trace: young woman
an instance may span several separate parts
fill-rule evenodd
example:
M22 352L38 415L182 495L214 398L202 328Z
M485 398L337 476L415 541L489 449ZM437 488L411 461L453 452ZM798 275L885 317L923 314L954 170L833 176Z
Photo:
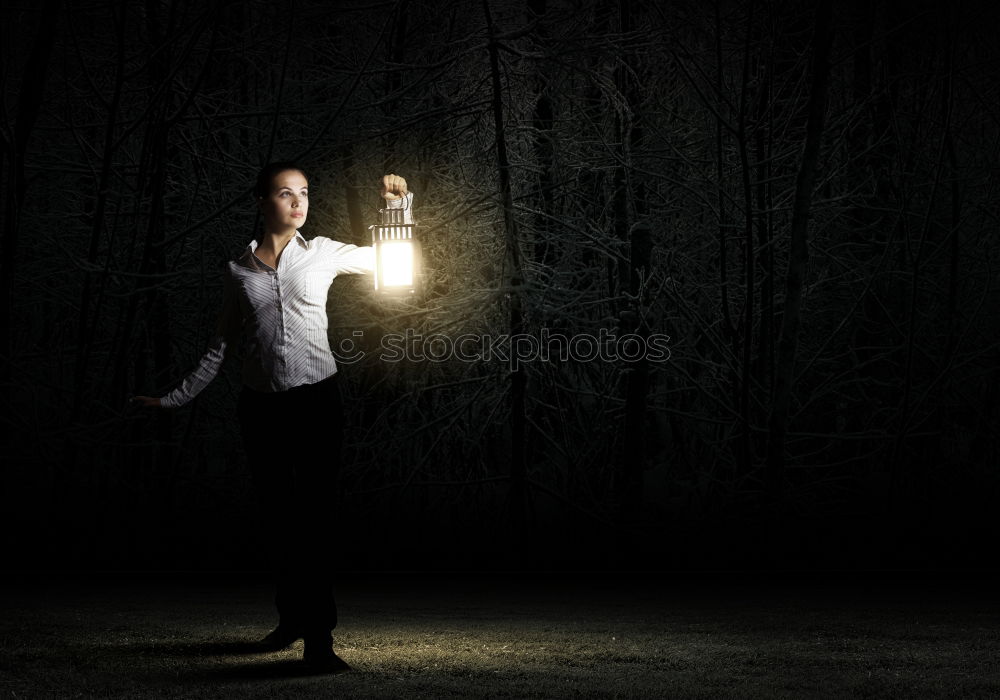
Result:
M299 233L309 213L308 181L302 167L284 161L265 166L258 175L254 195L263 217L263 234L227 265L222 308L210 346L195 369L164 397L136 396L131 401L150 407L175 408L192 400L218 373L226 356L242 342L244 355L238 414L248 461L262 509L268 555L276 577L278 626L259 643L262 650L280 650L304 638L304 660L310 667L335 673L351 668L333 652L331 633L338 620L333 590L333 562L340 537L332 528L332 510L335 505L343 419L336 364L327 339L326 301L329 285L338 274L371 272L374 264L373 250L318 236L308 241ZM405 208L408 220L412 199L404 178L390 173L382 178L382 194L389 208Z

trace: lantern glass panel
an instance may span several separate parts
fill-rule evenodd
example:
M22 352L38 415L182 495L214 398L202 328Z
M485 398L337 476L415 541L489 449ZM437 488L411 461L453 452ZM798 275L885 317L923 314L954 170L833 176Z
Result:
M395 287L408 287L413 285L414 252L412 241L383 241L380 246L380 268L382 285L388 288Z

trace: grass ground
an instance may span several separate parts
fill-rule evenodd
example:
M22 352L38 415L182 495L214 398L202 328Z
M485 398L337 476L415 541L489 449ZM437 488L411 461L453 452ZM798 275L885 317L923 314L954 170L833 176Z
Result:
M751 576L671 577L426 576L397 574L344 576L338 589L342 621L335 634L336 650L356 671L338 676L308 675L300 668L301 642L283 653L248 654L244 644L263 635L274 622L269 584L259 579L172 577L53 577L5 584L0 622L0 697L15 698L714 698L1000 698L1000 608L993 590L937 579L918 582L899 578L866 584L859 579L755 579Z

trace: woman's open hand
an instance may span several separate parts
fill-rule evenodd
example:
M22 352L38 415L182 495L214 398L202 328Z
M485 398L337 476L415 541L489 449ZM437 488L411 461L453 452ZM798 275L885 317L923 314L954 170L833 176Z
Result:
M381 194L386 200L391 201L399 199L403 197L408 193L406 181L403 177L390 173L382 177Z
M129 402L132 404L138 404L143 407L152 408L161 408L162 406L160 398L154 397L137 395L130 398Z

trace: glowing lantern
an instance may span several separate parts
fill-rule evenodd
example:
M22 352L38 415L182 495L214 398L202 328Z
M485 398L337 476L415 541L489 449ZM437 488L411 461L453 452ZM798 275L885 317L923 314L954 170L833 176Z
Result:
M379 223L370 227L376 260L374 277L375 291L387 294L411 294L416 291L419 275L420 255L419 244L415 236L417 226L412 221L410 204L412 195L399 200L405 205L401 208L387 208L379 210Z

